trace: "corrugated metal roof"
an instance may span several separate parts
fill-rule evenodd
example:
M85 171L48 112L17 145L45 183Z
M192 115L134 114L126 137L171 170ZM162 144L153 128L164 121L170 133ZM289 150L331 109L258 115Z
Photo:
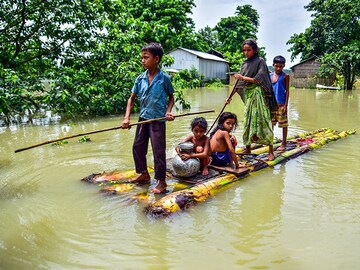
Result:
M184 48L180 47L178 48L173 50L168 53L168 54L176 50L180 49L195 55L198 57L203 59L216 61L230 63L224 59L214 55L198 51Z

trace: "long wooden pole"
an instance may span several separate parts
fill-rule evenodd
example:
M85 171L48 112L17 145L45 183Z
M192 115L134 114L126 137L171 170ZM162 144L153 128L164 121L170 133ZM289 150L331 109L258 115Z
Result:
M208 134L214 126L217 121L218 120L220 116L223 112L228 103L225 103L222 109L215 120L212 125L208 130L206 134L207 136ZM237 81L236 81L231 93L230 94L228 98L229 99L234 95L237 83Z
M121 126L117 126L115 127L107 128L84 133L81 133L65 137L47 141L42 143L23 148L22 148L15 150L15 154L16 153L30 149L55 142L76 137L103 132L119 129L123 129L122 128ZM129 125L129 129L132 126L143 124L151 123L152 122L166 120L166 117L160 117L162 118L157 118L148 120L140 121ZM214 110L207 110L203 111L195 112L191 112L175 115L174 114L174 118L192 115L207 113L214 112Z

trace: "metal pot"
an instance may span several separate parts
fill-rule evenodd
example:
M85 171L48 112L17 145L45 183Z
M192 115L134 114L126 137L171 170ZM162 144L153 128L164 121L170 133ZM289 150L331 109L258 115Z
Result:
M180 156L176 155L173 159L173 163L172 164L174 172L175 172L176 176L181 177L185 177L185 178L193 176L199 172L200 168L200 160L197 158L191 158L187 160L182 160Z
M193 153L194 145L192 142L181 142L183 143L179 143L178 145L180 152L189 154Z

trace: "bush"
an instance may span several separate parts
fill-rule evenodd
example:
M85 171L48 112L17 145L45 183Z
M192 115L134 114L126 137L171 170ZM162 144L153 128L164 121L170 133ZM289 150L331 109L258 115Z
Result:
M202 82L204 78L204 75L200 74L198 70L193 66L190 70L186 69L184 69L177 73L173 76L173 84L176 89L184 89L188 88L192 89L193 88L200 87Z
M205 82L205 87L210 88L220 88L224 87L224 85L221 81L220 79L214 79L210 81L206 83Z

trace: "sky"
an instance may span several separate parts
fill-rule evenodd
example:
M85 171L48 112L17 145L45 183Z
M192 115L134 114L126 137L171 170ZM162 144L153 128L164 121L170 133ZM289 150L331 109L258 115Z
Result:
M286 69L300 62L299 57L292 62L290 60L291 53L287 51L291 46L285 44L294 33L298 34L302 33L310 26L311 18L311 13L305 10L304 6L311 2L308 0L222 0L195 0L196 7L192 10L193 12L192 17L195 23L196 30L209 26L213 28L221 19L235 15L236 7L248 4L259 13L260 25L258 29L257 38L258 45L265 48L266 56L268 65L272 65L272 60L275 56L280 55L285 56L286 61Z

